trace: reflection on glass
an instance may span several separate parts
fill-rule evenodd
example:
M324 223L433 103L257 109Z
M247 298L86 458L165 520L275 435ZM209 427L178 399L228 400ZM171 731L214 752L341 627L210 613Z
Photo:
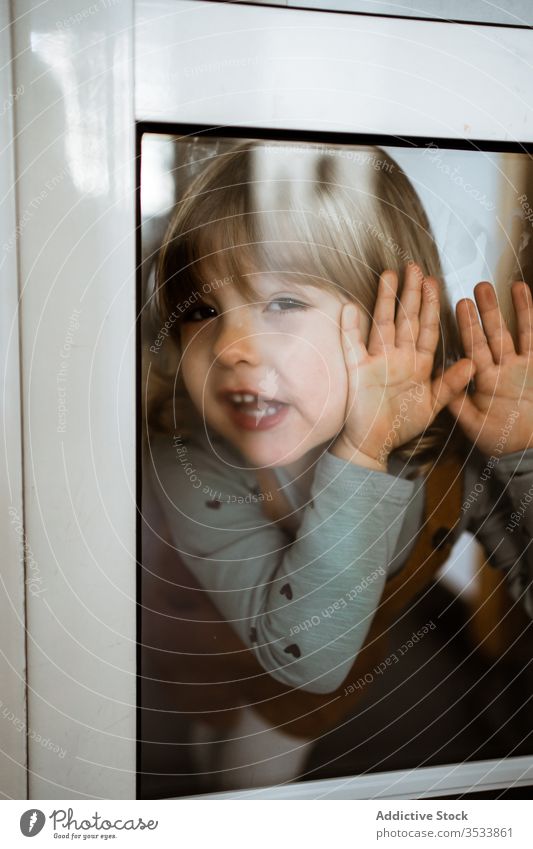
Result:
M533 449L523 442L530 407L511 396L495 406L487 425L472 437L473 406L481 404L492 372L472 378L466 313L452 309L484 277L495 281L502 313L516 339L517 315L509 286L529 269L529 223L525 205L532 174L522 156L441 150L436 145L415 149L144 135L142 159L161 165L143 213L143 395L144 406L141 796L183 795L531 752L525 705L533 690L526 659L531 606L527 591L532 557L527 545L533 522L519 507L533 482ZM168 175L176 193L169 212ZM160 207L153 187L166 186ZM522 389L533 397L525 372Z

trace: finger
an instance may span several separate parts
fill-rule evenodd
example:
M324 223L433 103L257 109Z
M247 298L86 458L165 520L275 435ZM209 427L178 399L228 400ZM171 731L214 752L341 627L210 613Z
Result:
M515 350L513 340L499 308L496 293L493 286L487 282L481 282L475 286L474 293L489 346L495 363L500 363L510 355L515 355Z
M420 268L413 263L409 263L406 270L404 284L397 311L395 344L399 347L409 346L414 347L417 341L419 332L419 316L422 297L422 285L425 279Z
M475 364L471 359L462 358L444 371L440 370L440 373L436 376L432 382L432 391L434 399L434 404L435 414L438 414L444 406L448 406L456 399L458 395L463 395L465 389L468 383L472 378L476 369Z
M341 335L345 359L348 366L355 367L367 357L368 353L364 343L361 327L359 310L354 303L344 304L341 313Z
M475 405L469 395L465 393L450 401L447 405L449 410L459 423L462 429L470 440L474 445L486 419L486 414L481 413Z
M420 314L420 329L416 347L418 351L425 353L434 354L440 337L440 297L438 281L435 278L429 277L424 280L422 291L422 308Z
M522 281L513 283L511 289L513 301L517 318L518 340L518 349L521 354L527 355L533 351L533 299L529 285Z
M386 270L381 274L378 286L378 293L372 320L368 343L368 353L373 355L394 347L396 331L394 321L395 317L396 297L398 282L397 276L394 271Z
M490 367L494 365L494 360L485 335L480 323L476 307L473 301L468 298L463 298L457 303L456 310L457 320L463 346L466 356L474 361L478 372Z

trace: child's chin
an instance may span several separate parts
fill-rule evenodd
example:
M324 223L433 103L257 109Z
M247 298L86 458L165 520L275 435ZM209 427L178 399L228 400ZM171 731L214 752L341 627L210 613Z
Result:
M256 467L259 468L267 467L272 468L287 466L297 461L302 457L304 452L290 451L286 448L283 451L283 446L268 450L262 450L249 448L245 453L246 459Z
M285 459L277 454L272 454L260 452L248 451L245 455L248 462L257 468L270 467L276 467L285 465Z

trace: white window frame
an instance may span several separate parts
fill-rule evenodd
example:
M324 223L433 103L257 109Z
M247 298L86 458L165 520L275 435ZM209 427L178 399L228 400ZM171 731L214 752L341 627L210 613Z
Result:
M42 581L41 595L26 593L28 717L28 794L30 799L136 798L136 526L135 151L133 96L133 6L130 0L103 0L90 6L83 0L36 4L31 0L15 0L11 6L14 84L25 89L15 105L15 145L21 335L25 529L27 549Z
M14 139L13 115L17 97L23 94L15 88L12 72L11 36L8 5L0 4L0 55L4 57L0 70L0 269L2 303L0 309L0 365L2 376L2 388L0 396L2 447L0 458L0 538L2 542L2 565L0 576L0 798L25 798L27 793L26 697L24 536L22 469L21 402L20 376L17 247L13 237L16 230Z

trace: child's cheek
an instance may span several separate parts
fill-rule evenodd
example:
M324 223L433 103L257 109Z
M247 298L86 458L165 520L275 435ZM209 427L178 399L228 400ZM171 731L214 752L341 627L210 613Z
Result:
M335 339L331 343L329 350L324 350L324 358L327 364L326 371L330 397L329 405L332 412L337 412L344 413L348 397L348 377L346 365L343 352L339 340Z
M348 394L348 379L342 350L335 339L323 340L323 345L314 350L312 359L307 362L306 384L314 397L314 405L318 414L322 417L343 416L345 410ZM316 337L320 340L320 336Z
M205 372L200 368L198 359L194 357L194 352L191 347L188 347L183 355L181 362L181 376L186 389L190 396L194 404L198 407L198 402L202 395L205 381Z

